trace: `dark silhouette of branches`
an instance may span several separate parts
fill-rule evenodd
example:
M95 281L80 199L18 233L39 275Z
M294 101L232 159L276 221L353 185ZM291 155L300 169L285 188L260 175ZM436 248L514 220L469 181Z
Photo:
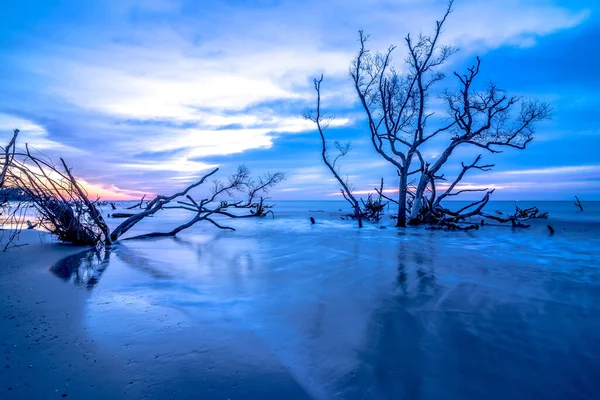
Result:
M132 214L111 232L103 217L99 207L99 200L91 201L87 193L77 180L65 161L61 158L59 164L54 164L48 157L33 151L26 145L23 151L16 150L16 139L19 131L15 129L14 135L6 148L0 148L4 154L2 168L2 190L9 188L13 194L16 190L21 197L19 202L12 205L8 214L4 216L7 206L2 208L3 219L9 222L12 228L9 244L25 224L35 226L29 221L25 221L26 209L34 208L39 218L35 225L57 236L61 241L81 245L112 244L145 218L153 215L159 211L170 208L178 208L193 211L193 217L187 222L168 232L156 232L136 236L135 238L166 236L173 236L201 221L207 221L219 228L233 230L216 220L216 217L236 218L263 217L269 214L273 214L263 195L284 179L283 173L279 172L266 174L252 179L249 169L242 165L226 181L214 180L211 194L207 197L196 201L190 194L193 189L203 184L210 178L217 173L218 169L214 169L183 190L170 196L160 195L144 204L144 198L132 208L141 208L139 212ZM250 210L248 214L233 213L227 210L228 207ZM228 202L238 193L243 193L245 200Z
M206 221L221 229L230 230L235 230L234 228L220 224L215 218L224 217L232 219L238 218L263 217L272 211L265 212L265 208L270 207L264 204L264 198L259 196L267 192L284 179L284 174L280 172L272 174L268 173L256 179L251 178L249 169L242 164L233 175L229 176L228 181L214 180L212 189L209 196L200 200L196 200L188 193L194 188L201 185L218 171L218 167L205 175L197 182L189 186L184 190L171 196L159 196L148 203L145 210L127 219L113 231L113 240L116 240L144 218L153 214L162 209L182 209L192 213L191 219L185 223L167 232L153 232L135 236L127 239L138 239L156 237L173 236L201 221ZM240 192L246 194L246 200L229 202L222 197L231 197ZM228 211L230 207L237 209L248 209L250 214L238 214ZM175 205L169 206L169 204L175 200Z
M584 209L579 198L576 196L575 195L576 201L575 203L574 201L574 205L580 209L580 211L584 211Z
M450 2L442 19L436 23L434 36L419 35L415 41L409 34L405 39L409 55L406 60L409 72L403 75L392 66L392 56L396 46L390 46L386 52L374 54L367 48L368 37L363 31L359 31L359 51L350 68L350 72L356 92L367 117L372 144L377 153L396 168L400 179L399 185L397 226L405 226L407 222L407 203L415 199L409 199L408 177L423 172L424 167L419 147L437 135L450 129L454 123L450 122L430 133L426 132L427 122L434 114L427 112L430 91L436 83L443 79L444 75L436 68L444 63L456 50L452 47L438 45L443 25L451 12L452 2ZM420 161L421 166L411 170L414 160Z
M127 210L131 210L137 208L142 208L143 202L146 196L146 194L144 194L140 200L139 203L137 203L131 206L126 208ZM115 209L114 206L113 209Z
M3 155L3 162L2 167L0 170L0 188L4 187L5 178L8 171L9 166L14 158L16 147L16 140L18 135L20 131L16 128L13 132L13 135L6 147L0 147L0 151L2 151Z
M17 188L24 193L25 199L20 204L21 208L32 207L37 213L39 219L37 225L55 235L61 240L66 242L83 245L93 245L108 238L108 229L96 204L88 199L87 194L72 175L70 170L61 158L61 165L55 165L43 155L35 153L26 145L25 151L16 151L7 170L5 184L10 187ZM20 221L19 226L26 222Z
M527 227L530 226L522 223L534 219L548 219L548 212L540 212L538 208L534 206L529 208L522 209L516 206L515 213L508 215L499 211L496 211L496 215L484 214L481 215L485 217L501 223L505 223L510 222L513 227Z
M535 100L526 100L516 96L508 96L491 81L482 91L475 88L481 65L480 59L464 73L453 73L460 89L456 91L435 89L446 78L441 68L458 49L440 44L443 28L452 11L453 1L449 1L441 20L437 21L432 35L406 36L405 43L408 55L403 69L396 69L393 64L394 45L382 53L372 53L367 47L369 36L359 30L359 50L350 67L350 74L356 92L366 116L372 145L376 152L396 169L399 178L397 201L383 195L383 190L378 191L379 195L398 206L397 226L426 223L435 224L446 221L464 220L480 214L494 190L462 188L458 185L471 170L490 171L492 164L480 165L481 155L471 165L462 164L462 170L440 195L440 182L448 181L441 172L448 163L457 148L470 146L483 149L490 153L499 153L506 149L524 150L533 139L536 124L550 117L552 110L548 104ZM442 201L454 196L475 191L485 192L483 197L457 215L443 206ZM422 154L425 145L435 138L438 142L445 141L445 149L431 162L426 162ZM431 109L430 102L433 97L441 98L446 105L446 116L438 116Z
M339 166L336 165L338 160L348 154L350 147L350 143L343 145L335 141L335 146L338 151L332 162L328 153L327 142L324 132L330 124L331 120L324 117L321 108L321 85L323 81L323 75L318 79L314 78L314 87L317 94L317 103L315 111L305 113L305 118L315 123L321 138L321 153L323 162L327 167L341 186L340 192L344 198L351 206L353 210L353 218L357 219L359 228L363 226L361 209L359 201L352 193L352 188L347 178L342 178Z

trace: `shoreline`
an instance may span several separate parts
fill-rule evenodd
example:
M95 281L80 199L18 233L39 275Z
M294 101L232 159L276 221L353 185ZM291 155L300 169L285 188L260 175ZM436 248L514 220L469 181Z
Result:
M57 279L48 279L49 267L65 257L85 251L89 248L62 244L49 237L48 233L37 231L22 231L17 244L21 247L15 247L0 255L1 267L0 292L6 294L0 298L1 317L0 322L1 341L0 346L4 358L0 372L0 397L4 399L104 398L123 395L124 383L118 374L106 374L106 370L114 367L111 360L101 354L92 341L87 338L82 321L87 293ZM99 376L104 376L101 386L97 384Z

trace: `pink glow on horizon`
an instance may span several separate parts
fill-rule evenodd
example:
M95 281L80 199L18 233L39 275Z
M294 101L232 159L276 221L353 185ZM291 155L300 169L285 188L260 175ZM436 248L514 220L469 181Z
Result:
M87 193L89 199L94 200L98 198L105 200L138 200L145 194L149 198L153 198L155 194L148 194L138 191L121 189L114 185L107 185L99 183L92 183L78 178L78 181Z

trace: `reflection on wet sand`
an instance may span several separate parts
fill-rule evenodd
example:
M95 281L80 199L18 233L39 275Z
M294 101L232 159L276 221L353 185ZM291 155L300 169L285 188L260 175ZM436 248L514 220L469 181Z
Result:
M66 281L72 281L75 285L82 286L92 289L99 281L103 273L109 265L111 250L106 248L93 249L79 253L73 255L63 259L50 267L50 271L57 276Z
M169 273L169 270L163 266L157 266L156 262L137 251L133 248L125 246L118 247L118 256L120 260L132 268L148 274L157 279L168 279L173 278L173 275Z

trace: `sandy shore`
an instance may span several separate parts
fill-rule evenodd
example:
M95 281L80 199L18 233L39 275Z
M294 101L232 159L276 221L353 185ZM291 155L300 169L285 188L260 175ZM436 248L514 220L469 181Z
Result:
M125 377L107 371L114 371L115 365L99 354L92 341L88 340L81 322L86 293L57 279L48 279L48 267L65 256L86 250L83 248L54 243L46 233L25 230L20 236L18 244L23 246L0 254L0 268L2 275L0 282L0 308L2 316L0 322L2 361L0 372L0 399L106 398L125 393L126 387Z
M86 248L70 246L54 242L47 234L33 231L24 231L19 239L19 247L0 254L1 277L0 282L1 337L0 342L3 359L0 375L0 399L136 399L146 398L209 399L246 398L282 398L305 399L309 397L282 366L269 371L242 364L236 373L225 359L234 360L236 356L228 354L230 346L254 349L268 365L278 364L277 358L253 335L246 332L223 335L219 340L224 347L207 352L197 350L194 346L200 327L174 328L171 335L169 325L156 320L156 315L150 313L132 327L130 321L121 322L130 329L142 331L147 327L159 324L167 337L160 335L148 344L128 334L120 335L114 347L108 351L97 343L97 338L86 326L86 308L91 300L91 292L84 287L75 285L70 281L51 276L50 267L60 260L78 253L86 252ZM118 332L117 322L111 329ZM128 307L124 302L118 307Z

